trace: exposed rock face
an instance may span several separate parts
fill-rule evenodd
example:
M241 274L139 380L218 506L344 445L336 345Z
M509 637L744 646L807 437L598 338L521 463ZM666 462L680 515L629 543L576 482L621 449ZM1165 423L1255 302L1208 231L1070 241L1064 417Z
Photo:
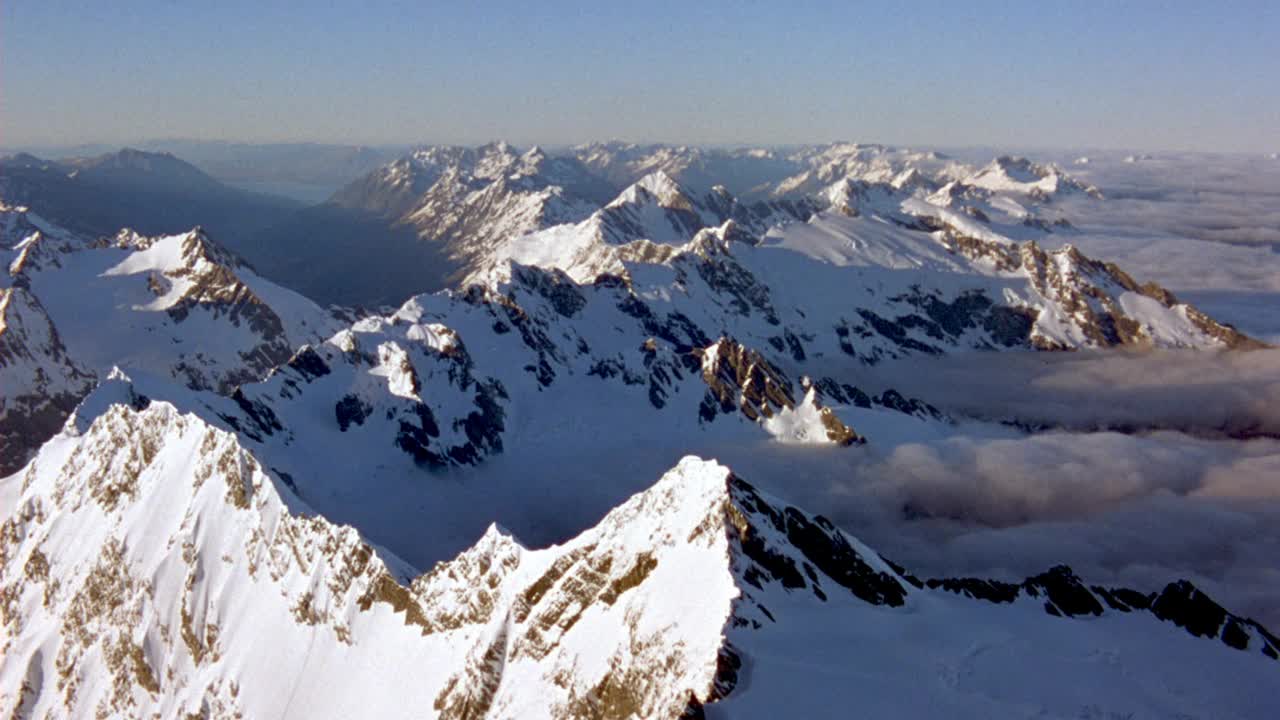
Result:
M1003 308L1004 317L990 317L982 322L990 329L999 328L1002 341L1012 346L1020 337L1025 326L1030 343L1039 349L1071 349L1077 347L1147 347L1157 345L1215 345L1233 349L1254 349L1265 345L1211 319L1193 307L1179 302L1170 291L1153 283L1140 284L1114 264L1091 259L1070 245L1049 253L1033 241L1013 245L948 233L944 242L957 254L993 265L998 270L1027 276L1032 290L1047 303L1039 311L1025 305L1029 322L1018 319ZM1163 326L1140 320L1138 316L1158 318ZM1170 327L1180 328L1170 337Z
M507 294L478 291L447 307L451 321L469 328L469 341L447 326L427 321L443 298L421 297L390 317L365 319L320 345L304 348L263 382L245 384L238 390L236 407L208 406L223 421L261 443L291 445L297 428L314 426L314 418L331 417L337 434L327 444L349 447L352 458L381 447L396 447L426 467L474 464L502 451L511 398L599 382L617 386L629 400L609 408L612 422L651 422L655 416L691 428L729 412L744 426L762 425L774 435L800 424L805 440L850 445L863 440L814 395L796 396L793 382L758 353L727 340L712 344L681 314L657 315L623 285L576 286L554 273L522 267ZM582 326L579 320L586 313L613 318L612 325ZM501 354L474 355L467 350L470 343L502 348ZM710 365L704 360L721 344L727 357ZM618 331L626 327L635 344L619 346ZM783 431L767 424L783 421Z
M1247 650L1259 644L1262 653L1270 658L1280 660L1280 639L1252 619L1244 618L1227 611L1187 580L1169 584L1160 594L1148 597L1150 610L1156 617L1184 628L1189 633L1198 637L1215 638L1236 649Z
M703 419L713 419L717 409L724 414L739 411L751 421L772 417L778 410L795 408L794 393L789 381L757 352L727 338L722 338L714 344L702 350L702 377L709 389L703 404Z
M1180 305L1181 310L1194 326L1206 335L1214 339L1221 345L1228 348L1247 350L1265 348L1269 345L1240 332L1235 327L1215 320L1191 305ZM1143 284L1144 294L1151 294L1158 299L1173 297L1171 292L1151 283Z
M759 353L727 340L723 347L732 360L709 367L702 361L714 343L689 316L644 300L626 278L603 278L591 285L578 285L557 271L517 266L502 291L476 286L462 295L419 296L391 315L366 318L317 345L305 347L263 381L240 386L235 406L207 402L213 416L267 446L279 446L280 460L268 449L270 465L297 476L289 450L304 427L308 441L340 463L356 457L383 463L382 451L394 447L426 468L476 464L508 447L508 419L513 408L525 412L560 412L554 405L542 406L557 393L604 392L613 400L583 408L609 424L652 423L695 431L720 416L714 427L717 434L765 432L797 441L854 445L863 439L822 402ZM776 335L781 347L803 352L800 341L784 329ZM324 442L313 436L317 419L328 419Z
M260 442L272 442L267 436L277 436L288 444L295 428L307 425L313 418L328 415L352 447L397 448L427 467L474 463L501 451L507 395L500 381L474 375L471 357L455 332L439 324L404 324L402 320L366 319L317 347L305 346L286 364L276 369L265 382L242 386L238 393L244 399L237 413L221 417L240 430L254 433ZM244 408L258 408L256 415ZM277 422L262 420L267 415Z
M0 391L0 477L6 476L24 465L29 454L59 429L67 415L91 388L95 379L94 374L74 361L69 355L56 329L38 300L23 285L0 289Z
M1068 566L1057 566L1042 574L1030 578L1019 584L973 578L930 579L922 583L917 580L912 584L931 589L940 589L975 599L998 603L1012 603L1022 598L1042 602L1045 613L1058 617L1100 616L1106 613L1149 613L1160 620L1184 629L1191 635L1219 641L1235 649L1256 651L1273 660L1280 659L1280 640L1257 622L1231 613L1223 608L1188 581L1182 580L1168 584L1160 593L1144 593L1132 589L1086 585Z
M412 226L424 241L448 247L448 255L464 268L500 239L556 224L579 220L589 215L595 204L606 201L614 189L588 173L575 159L551 157L536 147L523 153L504 143L494 143L477 148L433 147L420 149L377 170L338 192L331 201L339 206L374 212L392 221Z
M918 398L907 398L896 390L890 389L873 396L855 386L837 381L828 377L818 381L815 386L822 396L841 404L867 409L877 407L900 412L926 420L951 421L944 413L934 406Z
M834 590L824 579L870 605L904 606L907 591L900 578L879 559L865 557L846 536L829 521L821 516L811 517L794 507L779 506L742 480L731 476L729 482L731 503L726 507L740 552L751 561L738 566L743 581L760 591L775 583L789 590L809 590L818 600L826 601ZM774 621L767 609L747 592L737 623L758 623L765 619Z
M739 412L749 420L760 423L776 435L778 427L805 410L815 415L808 422L816 421L821 427L820 437L838 446L846 446L866 442L861 436L848 426L829 408L823 406L807 378L802 379L803 399L797 403L790 381L761 355L726 337L697 352L701 357L701 377L709 388L698 410L702 422L711 422L720 414Z

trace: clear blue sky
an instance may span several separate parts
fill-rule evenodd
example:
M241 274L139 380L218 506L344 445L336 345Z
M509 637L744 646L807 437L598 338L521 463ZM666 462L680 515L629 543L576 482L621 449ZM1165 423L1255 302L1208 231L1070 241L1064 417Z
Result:
M144 0L93 1L3 0L0 4L0 145L120 143L174 137L260 141L307 140L376 143L488 141L560 143L609 138L724 143L785 143L845 139L921 145L1077 146L1260 151L1280 151L1280 13L1275 2L936 2L898 8L896 2L714 2L707 0L616 2L319 2Z

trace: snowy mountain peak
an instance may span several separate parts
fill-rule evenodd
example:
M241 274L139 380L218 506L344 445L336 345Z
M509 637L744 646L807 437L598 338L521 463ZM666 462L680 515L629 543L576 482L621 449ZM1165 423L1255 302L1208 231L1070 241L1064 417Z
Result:
M283 708L270 699L274 691L239 676L237 665L265 678L292 666L275 652L299 650L308 640L336 647L353 644L359 615L357 600L391 570L354 532L308 515L306 507L283 491L234 436L164 403L133 396L130 402L118 403L130 390L126 379L118 376L88 398L75 417L27 468L13 514L6 517L0 537L0 584L5 600L0 609L6 627L5 662L0 667L0 707L19 716L65 717L203 713L227 718L265 702L275 715Z
M95 374L119 366L174 379L191 388L230 394L242 383L260 379L291 356L295 345L329 336L341 327L337 318L298 295L261 279L235 255L222 248L200 228L178 235L148 236L126 229L111 237L89 240L25 213L11 210L6 212L9 228L31 230L12 246L0 247L0 259L10 272L0 277L0 288L7 297L4 342L11 348L13 362L0 361L0 380L6 388L42 388L47 400L6 403L0 410L0 426L26 427L20 447L6 449L22 457L49 436L91 384ZM12 469L7 451L0 468Z
M533 145L521 155L521 160L524 165L529 166L537 166L546 161L549 157L540 145Z
M134 251L148 251L159 244L165 246L164 251L157 253L167 256L167 269L171 272L183 271L189 273L209 270L212 265L229 272L248 267L243 260L212 240L202 227L197 226L188 232L170 236L147 236L129 228L121 229L109 244L117 248Z
M1240 690L1274 685L1280 641L1261 624L1231 611L1185 580L1138 589L1094 585L1064 565L1027 578L918 576L859 541L861 512L821 517L767 493L717 461L685 457L651 486L654 459L708 448L773 471L771 488L823 497L798 484L825 467L872 488L917 437L945 443L978 427L1003 444L1022 430L956 418L891 388L882 360L973 351L1131 347L1255 347L1255 342L1152 285L1082 252L1090 236L1067 229L1060 211L1088 205L1059 167L1002 156L981 172L934 154L847 143L774 152L612 144L583 147L574 158L496 143L477 148L423 148L372 173L342 195L441 246L462 280L443 292L415 295L397 309L335 317L264 279L200 228L172 235L68 233L15 206L0 211L0 477L0 708L0 717L291 717L580 718L817 717L845 707L874 717L1051 717L1268 717L1273 697ZM918 521L916 505L885 492L887 512ZM704 182L730 168L737 188Z
M627 204L640 205L653 201L661 208L685 211L693 211L693 203L686 191L669 175L664 170L656 170L646 175L623 191L616 199L609 203L606 207L616 207Z
M494 140L479 147L478 151L480 155L509 156L514 154L514 147L504 140Z
M916 167L908 167L902 171L892 179L891 184L895 189L914 189L918 188L928 190L937 187L936 183L927 176Z
M821 197L830 208L847 215L855 217L864 214L890 219L899 217L901 205L904 199L897 186L882 182L870 182L846 177L833 183L822 192Z
M1005 155L997 158L965 180L965 184L994 191L1011 192L1047 198L1059 192L1082 192L1095 197L1101 197L1099 190L1070 177L1056 165L1035 163L1025 157Z

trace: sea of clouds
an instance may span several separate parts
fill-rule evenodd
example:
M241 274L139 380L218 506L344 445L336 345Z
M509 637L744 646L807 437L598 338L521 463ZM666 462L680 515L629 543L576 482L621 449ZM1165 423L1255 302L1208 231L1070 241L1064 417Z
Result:
M1094 257L1114 261L1141 281L1154 280L1217 318L1269 342L1280 343L1280 160L1262 154L1248 155L1165 153L1132 157L1115 152L1089 155L1088 164L1074 164L1075 155L1057 156L1068 173L1100 188L1106 200L1072 196L1059 200L1077 231L1052 235L1044 242L1051 247L1071 242Z
M1122 584L1153 592L1175 578L1188 577L1236 611L1280 628L1280 349L1249 352L1196 352L1032 354L984 354L898 363L866 381L928 399L959 420L953 434L926 439L896 438L876 444L876 427L858 428L873 440L867 448L830 461L829 467L798 457L753 461L772 490L831 517L881 551L925 575L968 574L1016 579L1064 562L1092 582ZM1031 434L972 420L1008 419L1041 430Z

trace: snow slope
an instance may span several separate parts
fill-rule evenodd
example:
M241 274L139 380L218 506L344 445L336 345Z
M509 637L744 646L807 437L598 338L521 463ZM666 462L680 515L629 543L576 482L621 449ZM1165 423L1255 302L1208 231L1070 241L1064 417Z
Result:
M118 365L172 378L189 387L229 394L241 383L259 379L290 357L297 346L327 337L342 327L342 321L305 298L264 280L198 229L179 235L148 238L124 229L113 238L90 239L59 228L20 207L0 206L3 228L0 257L6 270L0 277L5 323L0 328L0 341L6 348L0 360L5 391L0 397L0 424L38 426L46 431L29 435L37 441L23 443L22 452L36 448L89 388L92 377ZM40 401L21 398L39 395Z

